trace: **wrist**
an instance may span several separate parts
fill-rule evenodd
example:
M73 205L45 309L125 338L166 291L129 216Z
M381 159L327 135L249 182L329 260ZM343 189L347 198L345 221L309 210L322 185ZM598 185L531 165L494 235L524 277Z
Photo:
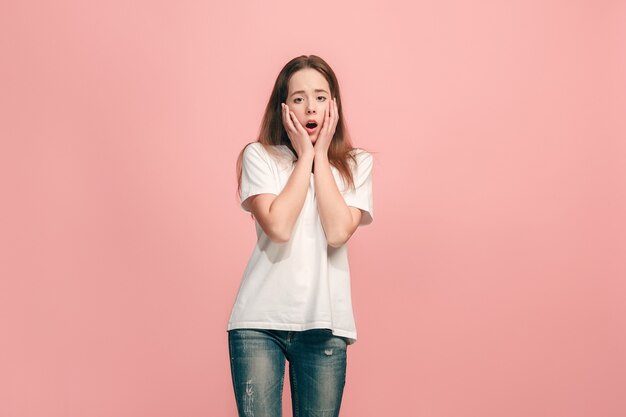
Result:
M309 151L305 151L300 155L298 156L298 160L303 160L311 162L313 162L315 158L315 155L313 150Z
M328 155L327 150L315 150L315 156L314 154L315 160L328 160Z

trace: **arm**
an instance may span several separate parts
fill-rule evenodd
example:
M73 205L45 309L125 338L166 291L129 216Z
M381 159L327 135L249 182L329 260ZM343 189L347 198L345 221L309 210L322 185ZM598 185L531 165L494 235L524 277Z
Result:
M250 198L250 208L252 213L265 233L271 240L277 243L286 243L290 239L293 228L304 204L309 186L310 181L311 169L314 157L312 153L303 154L298 160L294 169L287 183L283 189L278 195L272 194L259 194Z
M328 150L336 129L339 117L338 103L335 97L325 109L323 125L315 145L315 180L316 198L321 222L329 245L336 248L341 246L347 242L363 219L363 213L360 208L354 207L355 203L349 207L345 199L339 191L332 172L328 158Z
M355 207L348 206L339 191L331 170L329 161L326 153L318 152L315 156L315 163L314 167L315 173L314 177L316 196L321 222L329 245L336 248L345 244L353 234L360 223L362 214L361 210Z
M283 126L298 157L295 167L282 191L278 195L270 194L265 194L253 199L251 211L264 231L273 242L284 243L290 240L292 231L304 204L310 183L311 168L314 160L314 150L307 132L299 122L295 114L291 111L286 103L281 103Z

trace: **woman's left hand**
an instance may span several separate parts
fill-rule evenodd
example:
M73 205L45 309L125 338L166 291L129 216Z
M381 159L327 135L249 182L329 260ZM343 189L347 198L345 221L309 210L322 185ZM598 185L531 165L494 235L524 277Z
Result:
M339 116L338 111L338 106L335 98L333 98L325 110L323 123L319 134L314 145L315 153L320 155L327 156L329 147L334 135L338 121Z

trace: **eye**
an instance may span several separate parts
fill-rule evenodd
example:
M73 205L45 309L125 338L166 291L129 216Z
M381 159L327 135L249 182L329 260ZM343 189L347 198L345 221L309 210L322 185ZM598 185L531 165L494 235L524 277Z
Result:
M298 97L299 98L295 98L294 101L295 103L299 103L298 99L299 100L302 100L302 98Z
M319 98L324 99L320 101L326 101L327 98L324 96L318 96L318 99L321 99Z

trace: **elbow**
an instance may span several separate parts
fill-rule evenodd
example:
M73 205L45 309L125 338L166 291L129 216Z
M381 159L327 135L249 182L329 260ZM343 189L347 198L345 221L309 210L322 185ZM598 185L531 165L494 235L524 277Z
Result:
M339 248L345 244L347 242L345 241L336 241L330 242L329 240L328 245L334 248Z
M349 236L345 234L343 235L338 235L330 237L327 240L328 245L334 248L338 248L342 246L348 241L349 237Z
M289 240L289 238L286 238L282 236L270 235L268 236L273 243L282 244L287 243Z
M291 236L291 232L288 230L283 230L274 228L268 235L268 236L272 242L276 243L281 244L287 243L290 240Z

